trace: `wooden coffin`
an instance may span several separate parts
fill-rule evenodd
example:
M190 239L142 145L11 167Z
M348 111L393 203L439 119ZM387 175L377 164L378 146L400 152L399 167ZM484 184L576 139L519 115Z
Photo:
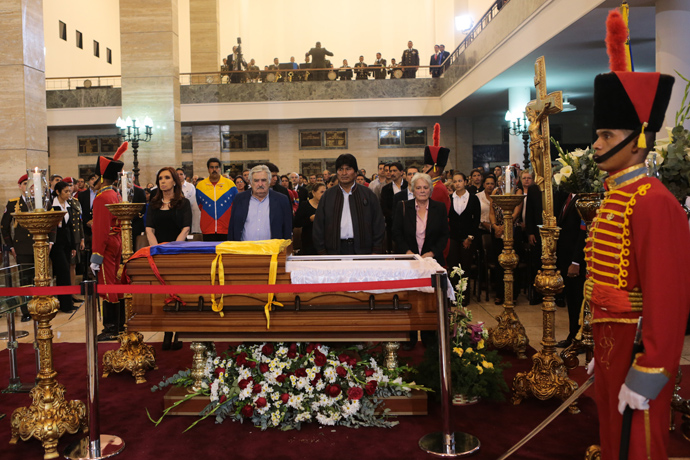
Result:
M224 295L224 317L212 311L210 295L179 295L186 304L164 303L169 296L161 294L133 294L133 316L128 323L131 329L139 331L176 331L182 339L208 341L229 340L276 341L285 340L314 341L322 340L339 341L385 341L407 340L409 331L437 329L435 294L412 291L378 294L343 292L322 294L315 283L314 292L294 294L278 293L275 299L285 307L275 307L270 316L270 329L267 329L264 307L267 300L267 294ZM154 259L161 276L171 288L170 293L175 293L174 285L211 285L210 270L215 254L179 254L175 255L156 255ZM223 256L226 285L267 284L270 256L228 254ZM145 257L128 261L127 272L133 285L160 285ZM290 274L285 271L285 253L279 256L276 284L290 284Z

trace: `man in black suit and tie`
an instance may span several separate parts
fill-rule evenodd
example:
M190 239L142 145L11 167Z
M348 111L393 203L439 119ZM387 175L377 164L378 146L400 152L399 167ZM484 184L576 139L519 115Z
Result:
M391 182L383 186L381 190L381 197L380 201L382 210L386 224L386 251L391 253L393 240L392 235L393 211L394 209L395 195L407 190L408 184L404 177L404 171L401 162L394 162L389 164L389 169L391 176Z
M450 54L449 52L445 50L445 45L441 44L440 43L439 47L441 55L440 57L439 64L443 64L443 66L441 70L441 73L447 69L449 65L449 64L450 63L445 61L449 58Z
M542 198L542 193L538 185L534 183L533 176L531 171L526 170L521 173L521 179L523 186L523 191L527 196L523 211L523 221L526 244L529 249L529 253L526 253L529 273L529 289L528 296L530 305L536 305L542 303L542 294L537 291L533 286L533 282L541 265L541 239L539 231L539 225L542 225L542 213L543 209Z
M233 45L233 52L227 56L227 65L230 71L237 71L230 74L230 83L239 83L242 78L242 73L236 72L247 68L247 64L241 57L238 53L238 47Z
M381 57L381 52L376 53L376 59L375 64L371 67L377 67L373 72L375 79L386 79L386 60Z
M560 271L564 281L564 295L569 317L569 333L566 339L558 342L557 347L567 348L578 333L580 312L583 300L583 291L586 274L586 266L584 258L585 239L587 235L586 227L575 206L576 198L574 194L561 194L554 208L558 213L557 225L561 228L557 246L557 267Z
M326 68L326 56L333 56L334 54L326 49L322 47L320 42L316 42L315 47L310 49L307 55L311 55L312 61L312 68L317 69ZM325 80L325 76L327 71L322 70L318 71L315 71L312 73L314 81L321 81Z
M92 224L93 214L92 212L93 202L98 190L99 178L95 173L88 176L87 182L88 188L78 193L77 196L81 208L84 231L84 250L81 259L83 265L82 272L86 275L91 273L89 267L91 255L92 233Z
M432 78L436 78L440 77L441 73L441 67L432 67L435 66L439 66L441 63L441 55L439 45L434 45L434 52L431 56L429 65L431 66L430 70Z
M22 274L20 281L21 285L32 285L34 276L33 270L34 264L33 239L28 230L18 224L11 214L15 212L29 212L26 193L28 182L28 174L23 174L18 181L20 196L9 200L6 206L0 222L0 228L3 240L4 249L9 251L15 258L17 264L20 264L32 268ZM31 320L27 306L23 305L21 307L22 316L21 321L24 322Z
M297 192L300 202L303 202L307 200L309 191L307 189L301 182L300 175L296 172L292 172L288 174L293 190Z

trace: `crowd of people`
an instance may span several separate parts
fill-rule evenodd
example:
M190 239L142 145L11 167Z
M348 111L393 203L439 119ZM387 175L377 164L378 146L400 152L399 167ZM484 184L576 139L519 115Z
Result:
M294 56L290 57L289 62L281 62L279 58L275 57L272 64L263 66L263 71L253 58L247 62L243 57L240 46L234 46L232 52L224 59L220 69L224 82L231 83L284 82L303 81L348 80L386 79L415 78L421 62L419 51L413 47L413 42L409 41L399 61L392 57L388 62L378 51L368 65L361 54L354 66L350 66L347 59L343 59L342 66L337 66L326 58L335 56L318 42L305 55L303 63L297 63ZM434 45L434 51L429 60L431 78L439 78L449 64L449 53L443 44Z

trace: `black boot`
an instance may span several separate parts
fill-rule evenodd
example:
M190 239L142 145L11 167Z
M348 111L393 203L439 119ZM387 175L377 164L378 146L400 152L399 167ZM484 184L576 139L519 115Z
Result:
M117 334L117 320L116 316L119 305L111 303L112 302L103 301L103 330L97 337L97 341L111 341L116 340Z
M30 314L29 313L28 308L26 304L20 306L21 314L22 312L21 322L27 322L31 320L32 318Z
M171 345L173 334L172 332L165 332L164 334L164 338L162 346L163 351L164 350L169 350L171 349Z
M175 333L172 345L172 350L177 350L181 349L183 344L182 343L177 337L177 333Z

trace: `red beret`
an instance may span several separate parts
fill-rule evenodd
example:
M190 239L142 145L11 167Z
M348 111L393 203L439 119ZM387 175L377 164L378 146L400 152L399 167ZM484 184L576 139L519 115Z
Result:
M29 175L25 174L21 176L18 181L18 184L21 185L21 183L28 180L28 176Z
M73 184L74 181L72 177L66 177L62 179L62 181L68 184Z

